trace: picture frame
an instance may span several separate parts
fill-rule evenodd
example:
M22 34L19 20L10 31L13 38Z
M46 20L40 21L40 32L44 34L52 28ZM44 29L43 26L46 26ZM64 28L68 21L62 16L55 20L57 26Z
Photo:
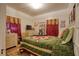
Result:
M61 25L61 28L63 28L65 27L65 20L62 20L61 23L60 27Z

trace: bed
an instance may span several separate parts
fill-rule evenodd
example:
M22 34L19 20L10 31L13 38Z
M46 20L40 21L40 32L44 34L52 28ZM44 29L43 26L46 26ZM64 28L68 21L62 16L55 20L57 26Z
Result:
M27 49L37 54L37 55L46 56L73 56L74 54L73 47L73 43L71 39L72 39L73 33L73 28L68 28L70 29L66 29L63 34L60 38L52 36L38 36L26 37L26 38L22 40L21 45L21 49L26 49L27 51Z

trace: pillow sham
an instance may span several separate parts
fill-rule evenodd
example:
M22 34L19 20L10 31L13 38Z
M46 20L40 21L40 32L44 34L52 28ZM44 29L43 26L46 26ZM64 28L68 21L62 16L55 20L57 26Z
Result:
M67 37L69 33L69 29L65 29L63 32L62 36L60 38L63 40L65 40Z

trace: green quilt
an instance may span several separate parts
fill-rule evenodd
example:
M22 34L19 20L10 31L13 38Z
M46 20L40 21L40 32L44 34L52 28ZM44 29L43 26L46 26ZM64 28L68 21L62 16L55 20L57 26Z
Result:
M37 40L36 40L32 38L28 39L25 39L22 41L36 46L40 46L39 47L47 49L52 50L52 45L53 45L57 44L61 42L61 39L60 39L56 37L52 37L46 40L45 39L43 40L39 40L38 39L38 43Z
M73 46L73 44L71 40L73 32L73 29L69 29L69 33L68 33L64 32L68 35L64 35L66 34L63 35L68 37L64 38L64 40L60 38L56 37L49 37L49 38L45 40L46 39L42 40L44 39L40 40L37 40L30 37L30 38L23 39L22 44L21 42L21 46L29 49L39 54L43 55L47 55L60 56L70 56L74 55ZM49 53L48 53L45 51L43 49L46 49L53 52ZM33 49L33 45L38 47L40 48L36 48L34 47ZM68 32L68 30L66 31ZM42 49L40 49L41 47ZM64 42L64 43L63 44L63 42ZM25 43L26 43L26 44L25 45ZM30 45L29 46L29 44L30 44ZM32 46L31 47L31 45L32 45ZM41 53L40 54L40 52L41 52Z

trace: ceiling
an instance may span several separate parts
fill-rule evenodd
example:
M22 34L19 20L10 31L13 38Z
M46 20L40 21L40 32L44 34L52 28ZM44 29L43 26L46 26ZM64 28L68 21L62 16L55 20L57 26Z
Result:
M10 4L6 4L9 6L23 12L27 14L32 16L36 16L42 14L53 11L55 11L67 8L69 4L67 3L42 3L44 4L43 7L42 7L39 9L34 9L27 4L29 3L8 3Z

